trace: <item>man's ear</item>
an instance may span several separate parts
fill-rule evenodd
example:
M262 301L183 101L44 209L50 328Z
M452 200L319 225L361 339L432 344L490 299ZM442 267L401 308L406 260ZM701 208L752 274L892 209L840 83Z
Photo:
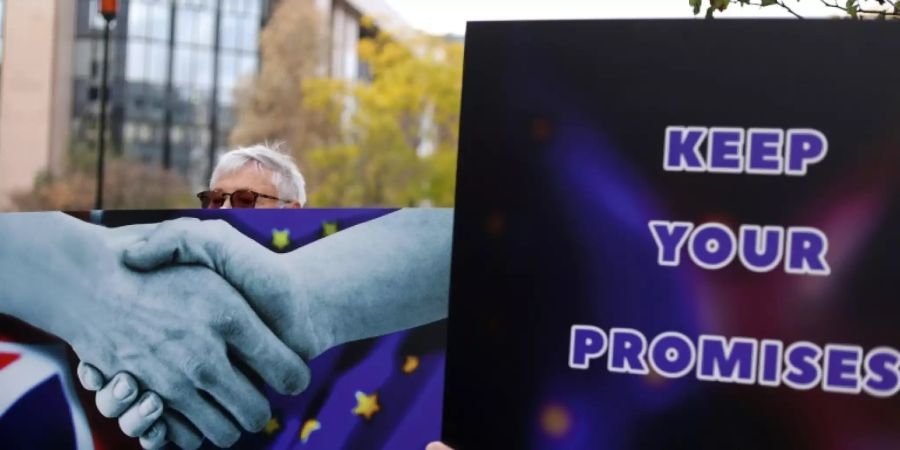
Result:
M294 202L290 202L287 206L287 208L302 208L303 206L297 201L292 201Z

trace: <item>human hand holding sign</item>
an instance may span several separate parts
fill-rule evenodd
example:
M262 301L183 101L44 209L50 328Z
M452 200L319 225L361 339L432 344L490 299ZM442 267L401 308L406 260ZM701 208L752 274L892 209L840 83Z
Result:
M417 326L445 317L449 285L450 239L453 213L439 210L402 210L351 228L285 255L274 254L223 222L183 219L162 223L144 240L133 245L125 252L124 260L132 268L149 273L197 264L213 269L231 283L246 299L257 313L284 343L307 362L335 345ZM143 430L156 431L150 416L139 414L131 400L112 408L128 419L120 419L120 425L127 434L134 435ZM108 386L98 393L98 404L112 402ZM103 382L87 383L81 379L86 388L96 391ZM154 441L144 436L141 443L152 449ZM97 372L94 378L103 380L103 375Z

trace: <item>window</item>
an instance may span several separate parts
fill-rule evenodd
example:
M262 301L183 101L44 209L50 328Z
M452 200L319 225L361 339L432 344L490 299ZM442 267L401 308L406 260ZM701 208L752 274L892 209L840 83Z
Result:
M127 43L126 64L126 81L137 82L144 80L146 54L147 52L145 43L141 40L134 40Z
M239 44L238 40L240 35L240 18L231 14L223 14L221 19L220 34L220 43L222 49L237 49Z
M168 45L165 43L151 43L146 46L145 72L145 78L148 82L165 86L168 66Z
M148 14L148 7L143 1L137 0L133 0L128 7L128 31L131 37L132 36L146 37ZM96 9L91 10L96 12Z
M89 3L88 19L90 28L99 30L103 30L105 28L106 22L102 15L99 12L99 0L90 0Z
M198 45L212 47L214 38L213 30L214 20L214 10L211 8L206 8L194 6L189 3L181 2L176 15L176 24L175 35L177 43Z
M179 169L194 176L205 174L210 142L211 108L218 108L218 145L224 145L228 134L234 125L234 90L237 85L257 72L261 14L268 10L269 0L119 0L120 14L110 47L110 85L125 87L110 99L123 110L122 121L111 125L122 136L127 154L157 162L162 160L162 143L167 132L173 147L172 162ZM100 93L98 88L102 61L102 31L106 23L98 11L99 0L64 0L77 2L78 22L77 39L84 42L75 48L75 58L84 63L73 73L78 102L84 103L83 107L76 105L72 119L73 128L80 130L95 112ZM6 0L0 0L0 51L3 43L2 22ZM168 130L162 125L166 112L170 111L173 122ZM219 49L215 48L217 12L219 16ZM213 104L212 87L217 87L217 104ZM171 93L166 86L170 81L173 87Z
M218 98L220 105L229 105L233 103L233 92L236 82L238 68L237 59L232 52L224 51L219 56Z
M213 54L211 49L203 49L194 52L193 61L193 73L194 75L193 86L207 92L211 91L213 80Z
M174 50L173 84L180 86L190 86L191 82L191 50L182 46L178 46Z
M156 1L149 7L148 22L148 27L146 37L163 41L167 41L169 37L170 15L170 8L168 2L162 1Z
M257 51L258 45L258 37L259 32L258 19L254 16L243 16L242 33L239 45L242 50L253 52Z
M257 70L257 57L253 54L245 54L241 59L241 64L239 70L239 78L241 78L255 74Z

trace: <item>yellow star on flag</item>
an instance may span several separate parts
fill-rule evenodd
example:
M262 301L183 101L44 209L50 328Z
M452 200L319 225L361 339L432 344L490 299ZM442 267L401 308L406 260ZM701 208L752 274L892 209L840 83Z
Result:
M272 245L275 249L279 250L283 250L290 245L290 230L286 229L282 230L274 229L272 231Z
M281 427L276 417L272 417L266 424L264 428L264 432L268 435L271 435L278 431Z
M414 372L419 366L420 361L418 357L411 355L407 355L402 370L406 374L410 374Z
M380 410L380 407L378 403L378 396L376 392L371 395L367 395L361 391L357 391L355 395L357 402L356 407L352 410L352 414L364 417L367 421L371 419L374 414Z
M315 419L310 419L305 421L302 427L299 435L302 442L306 444L311 434L321 428L321 423Z
M322 233L323 237L326 237L336 233L338 230L338 226L337 222L326 222L328 221L322 223Z

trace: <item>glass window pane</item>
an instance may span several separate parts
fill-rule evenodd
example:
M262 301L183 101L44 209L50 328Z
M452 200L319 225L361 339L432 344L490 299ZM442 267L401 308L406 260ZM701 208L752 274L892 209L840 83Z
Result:
M242 2L244 1L240 0L224 0L222 4L223 11L231 13L243 13Z
M175 47L175 56L173 72L173 82L177 87L187 88L191 86L191 50L182 46Z
M91 0L89 10L89 19L90 27L95 29L99 29L101 30L105 28L105 20L99 12L99 7L98 0Z
M194 9L189 7L179 6L179 7L176 13L176 43L190 43L192 40L192 35L193 23L195 19Z
M219 58L219 74L218 95L219 103L223 105L230 105L233 101L233 94L238 68L237 66L238 62L236 57L229 52L222 52Z
M156 4L150 8L150 14L148 24L149 25L148 36L160 40L168 40L169 36L170 14L170 9L167 2L156 2Z
M259 28L255 17L245 15L241 29L243 32L240 44L240 48L249 51L257 51L258 45L258 40Z
M184 128L180 126L175 125L170 128L170 137L171 143L176 145L181 144L184 140Z
M152 127L145 123L139 125L139 140L145 142L149 141L152 137Z
M236 48L237 42L240 37L239 29L238 28L240 24L239 17L229 14L223 14L221 22L220 35L220 40L221 48L230 49Z
M132 1L128 7L128 32L130 36L146 36L147 9L146 5L141 1ZM95 13L96 9L92 9L91 14Z
M196 130L195 141L194 141L196 145L205 148L209 146L210 140L210 134L208 128L197 128Z
M239 72L237 73L239 74L238 78L241 79L245 77L252 76L256 74L257 68L257 60L256 56L252 55L244 55L240 60Z
M194 33L192 42L199 45L208 46L212 47L214 40L214 14L212 9L203 8L197 10L194 15L195 21L193 24Z
M206 49L202 50L193 51L193 74L194 72L193 86L199 89L207 92L211 90L213 74L212 71L213 67L212 55L211 50Z
M147 66L146 75L147 80L153 83L164 84L166 80L166 74L168 66L168 49L166 44L162 43L154 43L147 46L147 58L146 62Z
M249 15L254 17L257 22L259 21L259 17L261 14L261 9L262 3L267 0L242 0L245 4L246 11Z
M141 41L129 41L126 57L126 79L129 81L138 81L143 80L144 76L146 51L146 45Z

